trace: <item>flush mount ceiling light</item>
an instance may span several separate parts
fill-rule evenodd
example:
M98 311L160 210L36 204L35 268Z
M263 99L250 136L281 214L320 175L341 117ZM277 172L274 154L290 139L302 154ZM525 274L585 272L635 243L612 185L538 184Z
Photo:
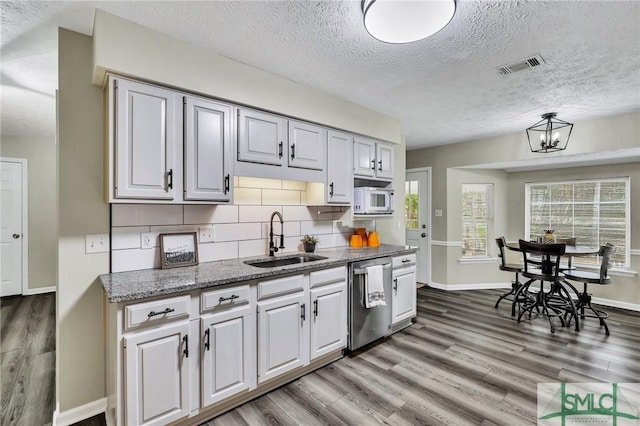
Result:
M557 112L547 113L542 115L542 120L527 129L526 130L531 152L543 152L545 153L558 151L566 149L572 130L573 124L564 121L556 118Z
M380 41L397 44L402 43L407 43L423 39L434 34L446 26L452 18L456 8L454 0L362 0L361 4L364 17L364 25L369 34Z

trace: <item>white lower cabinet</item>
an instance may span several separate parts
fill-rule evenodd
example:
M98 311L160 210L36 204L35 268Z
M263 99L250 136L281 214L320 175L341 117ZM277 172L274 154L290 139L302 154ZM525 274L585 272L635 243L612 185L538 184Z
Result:
M203 315L201 319L201 328L203 335L201 365L202 407L218 402L239 392L247 390L255 386L256 374L255 338L256 334L254 307L249 305L245 305L225 312Z
M258 384L274 377L307 364L309 360L308 334L309 330L307 298L306 293L300 292L289 295L275 298L270 300L258 302Z
M156 329L134 333L124 338L124 349L125 363L124 374L126 402L126 424L131 425L162 425L189 415L189 391L191 376L190 364L187 360L190 352L198 349L189 345L189 321L182 321L178 323L166 325Z
M311 305L312 311L310 345L310 359L312 360L335 350L346 347L347 341L347 286L346 279L338 284L328 285L311 290Z
M392 307L392 324L396 324L404 320L410 319L416 315L416 301L417 297L416 278L416 267L415 254L393 258L393 272L392 276L393 282Z

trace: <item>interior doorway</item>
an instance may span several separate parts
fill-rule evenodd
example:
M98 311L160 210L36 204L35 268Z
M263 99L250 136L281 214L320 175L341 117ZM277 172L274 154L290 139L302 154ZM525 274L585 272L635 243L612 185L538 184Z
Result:
M431 209L431 167L424 168L408 169L406 173L405 190L405 216L406 244L410 246L415 246L419 248L417 255L417 279L418 283L429 284L431 277L431 217L430 213Z
M1 260L0 285L0 296L6 296L23 294L23 289L27 276L27 242L26 238L27 220L27 163L25 159L0 158L0 165L0 254Z

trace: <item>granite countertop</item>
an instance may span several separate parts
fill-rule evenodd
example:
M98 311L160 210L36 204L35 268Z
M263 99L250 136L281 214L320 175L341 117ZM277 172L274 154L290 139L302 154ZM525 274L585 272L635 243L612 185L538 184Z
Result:
M361 248L341 247L317 250L314 254L328 258L312 262L269 268L261 268L245 264L246 261L263 259L267 261L268 256L234 259L211 262L207 262L194 266L171 269L154 269L105 274L99 277L101 281L109 302L125 302L154 296L165 295L250 280L273 277L280 275L344 265L351 262L387 256L394 256L416 252L418 248L383 244L376 248ZM287 257L296 253L286 253L276 257Z

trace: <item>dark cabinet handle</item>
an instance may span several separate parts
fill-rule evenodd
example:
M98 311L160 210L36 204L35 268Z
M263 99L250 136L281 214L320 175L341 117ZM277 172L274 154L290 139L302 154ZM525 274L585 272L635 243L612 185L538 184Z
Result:
M230 176L231 175L227 174L224 179L224 194L227 194L230 190Z
M301 307L301 317L302 321L305 321L306 319L306 309L305 304L302 304Z
M283 142L280 142L278 146L279 147L279 151L278 154L279 158L282 158L283 154Z
M372 165L371 168L373 170L375 170L375 159L373 160L371 160Z
M314 300L313 305L314 303L314 309L313 314L314 312L314 317L317 317L318 315L318 300L316 300L318 299Z
M233 300L240 297L237 295L232 295L228 297L220 297L219 299L219 303L221 303L228 300L234 301Z
M378 161L379 166L378 171L382 171L382 161L380 161L382 160Z
M185 335L183 338L184 346L183 353L188 359L189 355L188 339L188 335Z
M167 308L163 311L158 312L152 311L150 311L148 315L148 318L154 317L155 316L167 314L175 311L175 309L171 308Z
M173 169L170 169L168 173L167 174L167 189L173 189Z
M411 261L410 259L403 259L402 262L403 264L408 263L412 262Z
M295 144L292 144L290 148L291 152L291 158L292 160L295 159Z
M208 352L210 349L210 330L208 327L205 331L205 341L204 346Z
M330 187L330 193L329 193L332 198L334 195L334 184L333 182L329 185Z
M397 278L393 280L394 283L393 290L397 292Z

